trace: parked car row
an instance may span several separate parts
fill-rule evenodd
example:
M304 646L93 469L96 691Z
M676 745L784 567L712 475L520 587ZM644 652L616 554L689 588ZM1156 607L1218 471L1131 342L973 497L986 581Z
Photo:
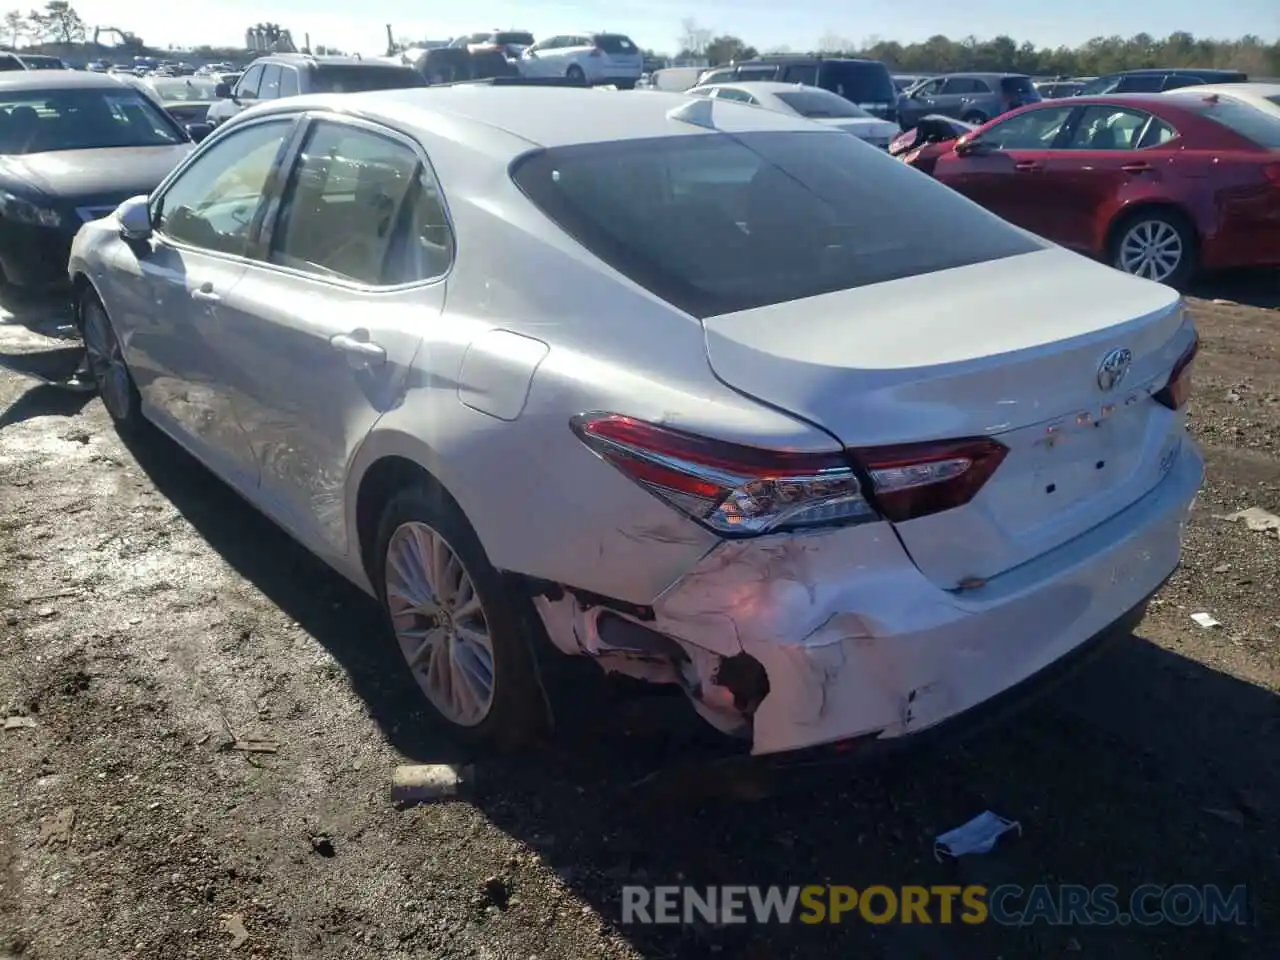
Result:
M43 233L47 258L75 235L64 263L101 400L123 432L154 423L323 560L376 599L433 716L477 747L511 748L538 730L545 704L535 663L542 646L684 692L700 716L759 755L895 740L953 719L1083 648L1126 633L1178 561L1182 525L1204 466L1183 425L1198 337L1175 291L1100 265L1010 224L833 124L751 104L721 93L747 85L725 80L707 95L601 92L531 80L259 99L196 145L155 100L109 77L69 74L0 79L9 142L3 228ZM125 158L157 167L125 183ZM1031 104L996 125L1044 109Z
M1183 286L1201 269L1280 267L1280 85L1228 84L1180 88L1164 93L1078 97L1032 104L977 128L941 123L938 116L907 134L891 149L906 161L1007 220L1072 249L1100 258L1121 270L1175 286Z

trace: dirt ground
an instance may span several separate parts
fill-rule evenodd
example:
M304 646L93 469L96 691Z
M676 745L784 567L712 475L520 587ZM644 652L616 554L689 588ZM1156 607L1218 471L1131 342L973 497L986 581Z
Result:
M710 794L662 800L631 785L704 743L680 701L596 684L566 707L552 741L522 759L481 766L474 798L396 811L388 794L396 764L456 759L426 726L397 654L379 630L373 605L301 551L165 438L152 434L126 448L96 399L67 394L0 370L0 717L29 717L0 732L0 960L124 960L128 958L756 958L1236 958L1280 956L1280 749L1280 536L1218 518L1249 505L1280 511L1280 280L1238 279L1192 302L1204 337L1191 423L1209 458L1208 480L1196 508L1183 564L1135 635L1005 725L753 802ZM622 883L764 884L1112 883L1125 892L1145 882L1248 885L1258 920L1254 926L1023 928L846 924L814 928L628 927L619 922ZM986 856L937 864L931 838L987 809L1021 821L1024 834ZM0 355L29 355L57 347L58 309L11 304L0 327ZM229 744L252 735L276 742L276 753L242 754ZM1190 616L1204 611L1222 625L1201 629Z

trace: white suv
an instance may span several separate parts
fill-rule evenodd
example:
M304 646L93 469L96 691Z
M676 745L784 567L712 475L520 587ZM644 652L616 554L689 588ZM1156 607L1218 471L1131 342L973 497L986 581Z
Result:
M634 87L643 71L643 54L630 38L622 34L597 33L554 36L537 42L524 51L518 63L522 74L529 77L565 77L592 84L613 84L626 88Z

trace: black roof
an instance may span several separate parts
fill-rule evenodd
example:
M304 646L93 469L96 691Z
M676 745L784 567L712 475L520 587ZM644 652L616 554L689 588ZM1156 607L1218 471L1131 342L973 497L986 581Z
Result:
M111 75L91 72L70 70L60 71L42 70L38 71L22 71L0 72L0 92L57 89L110 89L119 90L127 86Z
M1204 77L1228 77L1241 75L1242 71L1230 69L1186 67L1168 67L1164 68L1138 68L1113 72L1104 76L1168 74L1172 73Z
M867 58L831 57L816 55L790 54L768 54L745 60L737 61L723 66L739 66L753 64L792 63L814 63L826 61L833 62L851 62L873 64L879 64L883 62Z

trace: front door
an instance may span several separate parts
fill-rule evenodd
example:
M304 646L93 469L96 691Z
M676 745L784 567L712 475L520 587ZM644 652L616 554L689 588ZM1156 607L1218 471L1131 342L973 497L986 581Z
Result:
M261 473L262 505L306 544L321 555L342 556L352 549L345 526L345 485L348 466L361 442L383 413L400 403L420 342L444 306L444 275L452 259L453 240L436 181L420 148L402 136L369 123L326 115L313 116L292 170L261 262L250 266L239 287L256 312L226 334L224 347L252 389L243 418Z
M152 200L153 233L148 241L131 244L116 272L137 295L122 297L113 318L126 349L143 400L157 419L218 472L238 486L255 486L257 473L246 435L236 416L234 398L239 371L228 361L224 334L228 326L253 309L243 298L241 283L273 185L273 175L293 136L293 118L253 122L213 141Z
M1075 108L1049 106L1023 112L989 125L967 138L971 145L969 152L950 152L939 158L933 172L936 178L1009 222L1048 237L1054 220L1045 213L1046 184L1045 172L1051 148L1065 133L1067 123Z

